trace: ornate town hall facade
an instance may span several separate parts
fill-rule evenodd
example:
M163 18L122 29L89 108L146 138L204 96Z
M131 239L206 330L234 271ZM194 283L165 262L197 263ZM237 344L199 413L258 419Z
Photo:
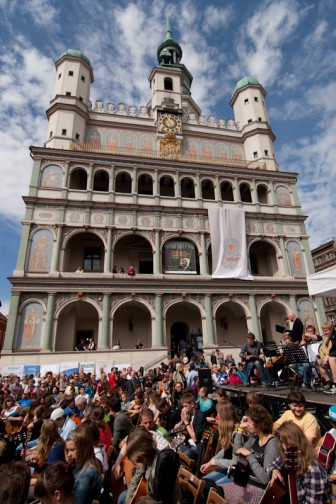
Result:
M231 97L234 119L217 119L213 116L204 117L191 95L192 76L181 61L182 49L174 40L168 22L165 40L158 49L158 63L149 76L151 99L146 106L90 102L90 87L93 81L93 71L89 59L80 51L68 50L57 60L55 91L47 111L48 123L47 139L43 147L31 147L33 167L29 193L24 199L26 207L17 265L12 277L12 296L2 363L58 362L75 358L74 350L81 338L93 338L97 348L95 358L152 365L162 360L182 339L191 340L196 348L228 347L235 355L250 329L260 341L280 340L274 325L285 323L287 310L297 312L305 323L320 324L323 316L322 304L308 297L305 275L314 271L305 225L296 188L297 174L280 171L275 158L273 143L275 138L268 120L264 89L257 79L248 77L239 81ZM212 279L212 256L208 212L210 206L244 209L245 215L247 254L253 280ZM132 350L138 338L144 345L144 350ZM111 350L118 339L122 350ZM135 269L135 275L127 275L130 265ZM86 352L81 358L92 359L92 353Z

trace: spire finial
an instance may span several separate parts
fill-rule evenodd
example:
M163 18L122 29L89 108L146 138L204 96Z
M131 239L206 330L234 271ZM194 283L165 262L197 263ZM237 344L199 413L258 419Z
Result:
M167 17L166 28L166 34L165 41L170 40L172 40L172 31L170 19L170 15L168 13Z

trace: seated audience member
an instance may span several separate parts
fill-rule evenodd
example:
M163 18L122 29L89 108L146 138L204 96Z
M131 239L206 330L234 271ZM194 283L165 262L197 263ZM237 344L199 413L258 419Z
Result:
M80 351L85 351L85 341L82 337L82 339L80 339L80 343L75 347L75 350Z
M247 406L249 407L257 405L263 405L263 395L257 392L251 391L252 392L248 392L245 399Z
M329 471L328 478L329 481L332 485L332 493L331 498L332 502L336 501L336 467L335 448L334 451L328 442L328 448L329 450L328 455L332 457L332 463L331 467ZM332 428L328 432L336 441L336 405L332 405L329 409L329 418ZM326 435L324 435L320 440L318 444L317 449L319 456L319 462L325 466L326 457L326 453L324 451L324 456L320 458L320 451L321 447L324 443Z
M199 408L202 413L206 413L207 416L211 416L211 414L215 412L215 407L213 402L208 396L209 392L207 387L201 387L199 391L198 399L197 403L198 401Z
M249 467L249 476L247 489L250 498L261 498L270 478L270 474L266 472L266 468L275 460L279 453L278 439L272 435L273 419L266 409L262 406L257 405L249 408L246 413L247 419L244 418L237 429L237 445L240 438L242 447L237 448L231 463L236 464L239 456L245 457ZM239 492L235 483L234 484L229 477L225 476L217 482L224 484L224 491L225 497L231 504L238 501L234 499L239 497ZM250 435L250 437L245 443L244 434L245 429ZM240 497L240 500L243 496L243 491Z
M284 412L282 416L274 423L274 433L278 429L281 424L287 421L291 421L298 425L307 438L308 442L315 447L321 436L320 427L315 417L305 409L306 405L306 401L305 397L301 392L295 391L291 391L287 397L287 402L290 409Z
M160 398L157 403L157 408L159 412L158 424L164 427L167 431L171 431L174 427L181 419L180 413L178 409L170 405L166 398Z
M196 376L194 377L194 381L190 388L190 389L192 393L195 397L196 399L198 398L199 388L199 378L200 377Z
M187 444L181 447L181 451L182 451L191 458L196 459L198 455L201 438L206 427L206 415L197 408L197 404L193 395L189 392L184 394L181 399L182 406L181 417L181 422L175 425L174 429L178 429L183 426L184 426L188 437Z
M54 421L58 429L58 431L61 437L64 441L67 439L69 433L74 430L77 426L75 422L68 416L66 415L64 410L61 408L57 408L53 410L51 414L50 419Z
M92 437L90 431L86 427L82 424L68 435L65 446L65 454L66 460L73 469L73 473L75 480L74 490L76 503L85 504L92 504L92 501L99 496L102 486L101 472L99 464L95 457Z
M133 424L131 419L129 413L125 411L121 411L121 401L116 397L109 399L110 413L114 418L113 433L113 438L112 443L115 449L119 452L119 445L122 440L126 437L133 428Z
M235 360L232 355L233 354L227 354L225 358L225 362L224 360L226 366L229 367L231 365L235 366L236 365Z
M240 385L242 384L242 380L241 378L237 373L237 368L234 366L233 365L230 369L229 376L229 384L232 385Z
M211 369L212 385L215 387L219 387L221 384L220 380L219 371L217 366L216 364L212 366ZM222 384L224 384L223 382Z
M225 363L224 362L220 365L219 370L219 375L220 385L227 385L229 382L229 372Z
M91 420L95 422L99 429L99 443L105 444L104 445L107 453L112 443L112 436L111 431L109 425L104 421L105 414L103 406L96 406L92 409L91 416Z
M187 388L188 386L190 389L194 382L194 377L198 377L198 372L196 369L195 363L191 362L189 366L189 369L186 374L187 382Z
M239 419L231 402L226 400L218 403L217 411L218 415L219 445L221 448L219 452L208 462L202 465L200 469L201 473L205 474L210 468L216 466L212 473L206 475L206 478L211 479L217 482L227 473L228 466L235 452L242 445L240 437L236 437L239 425Z
M93 338L91 336L89 339L89 343L85 346L85 350L89 351L93 351L96 350L96 345Z
M105 444L100 443L99 436L100 434L98 425L90 419L87 419L83 424L84 428L89 430L93 443L95 457L99 461L102 474L105 473L108 469L107 455L106 453Z
M154 487L156 472L156 468L158 453L154 440L149 432L145 428L140 426L133 430L128 437L127 442L127 457L134 463L136 467L129 485L126 491L121 494L118 499L118 504L129 504L132 500L141 479L144 476L147 482L147 495L152 498ZM162 481L162 485L169 488L162 504L174 503L175 504L181 504L182 500L177 475L169 486L166 481Z
M29 491L30 483L30 477L31 475L29 467L23 462L12 462L0 465L0 502L4 504L22 504L26 503Z
M64 461L65 458L64 453L64 441L60 436L56 425L54 421L50 419L46 419L43 423L38 444L35 448L29 449L26 452L26 461L34 467L39 474L46 466L58 461ZM35 485L36 479L31 479L31 485Z
M132 407L132 404L130 400L129 399L129 393L124 391L122 391L121 396L121 409L125 411Z
M179 407L181 398L183 394L183 384L179 382L177 382L174 386L172 394L172 405L176 407Z
M244 363L240 362L237 366L237 375L239 375L241 377L243 385L244 384L247 382L246 375L244 368Z
M75 498L73 493L74 485L74 478L71 466L64 462L57 462L51 466L48 466L43 473L38 476L34 490L35 497L40 500L41 504L75 504Z
M138 339L134 347L132 348L137 349L142 349L144 346L140 339Z
M134 394L134 399L135 400L131 401L131 406L127 411L127 412L130 417L132 421L136 422L136 421L141 410L144 404L144 396L143 392L138 392Z
M278 479L284 482L280 469L284 467L287 463L285 456L285 446L297 447L299 455L296 461L298 465L295 478L297 498L299 504L318 504L329 503L329 491L327 473L317 461L315 450L308 442L307 438L299 426L290 421L286 421L280 425L276 432L279 442L279 456L267 467L267 471L271 476L271 483Z

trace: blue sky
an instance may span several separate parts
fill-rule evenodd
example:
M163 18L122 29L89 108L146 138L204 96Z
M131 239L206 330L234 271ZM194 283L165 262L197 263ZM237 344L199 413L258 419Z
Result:
M67 48L80 49L91 59L95 78L90 99L138 106L146 104L150 97L148 77L156 61L156 48L164 40L165 16L171 14L174 39L182 45L184 63L193 75L192 95L205 115L213 114L226 120L232 116L229 101L237 81L247 75L256 76L267 91L267 104L270 122L276 137L275 150L281 170L299 172L298 189L304 213L309 216L307 223L312 248L332 238L336 233L335 207L336 151L336 99L336 2L332 0L226 0L219 1L189 0L172 2L149 0L119 1L109 0L0 0L0 160L2 188L0 202L1 243L0 248L0 298L3 304L1 311L7 315L10 295L10 284L6 279L15 268L24 209L22 196L27 194L32 166L28 145L42 145L46 139L47 123L45 112L53 93L55 78L54 62Z

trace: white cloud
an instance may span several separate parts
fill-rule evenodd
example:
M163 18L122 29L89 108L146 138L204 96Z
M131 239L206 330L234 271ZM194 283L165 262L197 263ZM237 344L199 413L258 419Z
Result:
M283 50L282 48L293 34L300 21L300 15L299 6L296 1L283 0L278 2L274 2L267 0L260 5L253 16L240 30L240 39L238 42L237 50L240 61L242 72L246 74L256 76L265 85L271 85L278 76L283 61Z
M220 8L214 5L210 5L205 8L203 16L203 29L205 32L212 33L216 30L220 29L224 29L232 19L233 15L233 9L231 6Z

